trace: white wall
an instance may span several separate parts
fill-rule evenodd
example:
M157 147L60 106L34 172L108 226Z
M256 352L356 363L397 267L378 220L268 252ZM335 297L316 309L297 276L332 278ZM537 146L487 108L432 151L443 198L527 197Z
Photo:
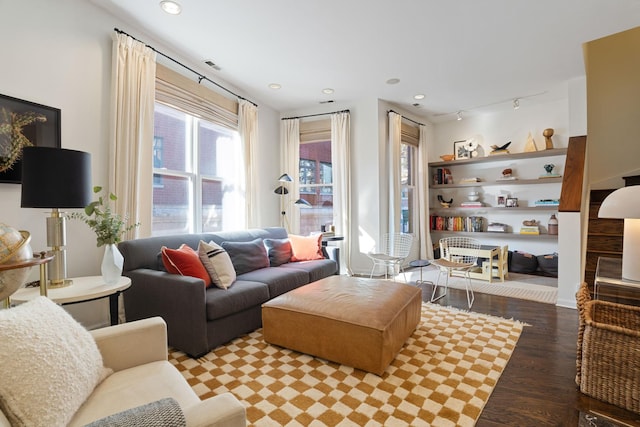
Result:
M0 93L62 109L62 147L86 151L92 154L92 178L95 185L107 185L107 158L111 68L112 31L115 26L139 37L156 48L172 56L172 52L153 40L145 38L89 2L81 0L52 1L48 0L2 2L0 17L0 37L4 40L0 73ZM258 170L260 199L268 208L260 211L263 225L277 224L277 203L271 201L263 183L277 173L279 131L277 127L277 115L271 108L259 106L259 158L265 159ZM46 250L45 219L48 213L37 209L20 208L20 185L0 183L0 221L17 228L30 231L32 235L31 245L34 251ZM103 249L96 247L94 234L81 222L69 221L67 230L68 276L98 275ZM92 327L105 324L108 317L108 304L106 300L66 307L86 325ZM193 65L178 56L173 57L197 69L199 65ZM32 271L33 280L37 277L37 271Z

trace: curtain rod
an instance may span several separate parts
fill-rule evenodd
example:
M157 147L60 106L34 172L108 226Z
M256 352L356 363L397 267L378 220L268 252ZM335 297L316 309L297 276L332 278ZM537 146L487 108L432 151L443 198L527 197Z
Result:
M208 81L221 89L229 93L239 99L241 99L251 103L256 107L259 107L256 103L241 96L224 87L182 63L167 55L144 42L121 30L117 28L113 29L118 33L123 34L143 44L158 54L170 60L193 73L197 75L199 84L204 80Z
M402 118L414 123L418 125L420 125L424 126L424 124L411 119L393 110L388 110L388 112L392 112L401 116Z
M351 111L349 109L331 112L313 114L300 116L292 117L281 118L281 120L298 119L312 117L318 116L335 114L340 113L350 113L350 112Z

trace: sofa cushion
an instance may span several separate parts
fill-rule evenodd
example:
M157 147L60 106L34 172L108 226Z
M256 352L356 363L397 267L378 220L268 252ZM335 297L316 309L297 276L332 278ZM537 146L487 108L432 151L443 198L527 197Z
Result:
M91 334L62 308L45 297L38 297L33 300L8 310L0 310L0 359L2 363L2 374L0 378L0 408L14 426L51 426L66 425L83 403L109 371L104 368L102 357Z
M238 280L245 280L265 283L268 287L269 291L269 299L287 292L300 286L310 283L309 272L298 269L282 268L280 267L269 267L249 272L238 276Z
M163 264L169 273L199 278L204 281L206 288L212 284L211 278L201 261L197 252L187 245L183 244L177 249L171 249L164 246L161 249Z
M318 235L307 236L289 235L289 239L291 243L292 252L291 261L306 261L310 260L323 259L321 242L322 238L322 234L316 234Z
M207 320L214 320L234 314L253 307L259 306L269 300L269 291L267 285L263 283L237 279L233 286L226 290L213 287L207 290L205 296L206 314Z
M286 239L264 239L264 244L267 249L271 268L272 267L276 267L289 262L291 258L292 254L291 243L288 238Z
M309 275L309 281L313 282L337 273L337 264L335 261L328 259L319 260L305 261L293 262L281 265L279 268L296 269L306 271Z
M236 273L228 253L219 245L212 241L208 243L201 240L198 246L198 254L202 263L209 274L214 285L222 289L226 289L234 283L236 277Z
M200 400L178 370L169 361L156 361L116 372L111 375L97 386L89 398L76 413L68 427L79 427L109 415L165 398L170 396L177 401L181 408L186 409L198 404Z
M133 426L140 427L154 427L158 426L169 427L186 427L186 420L182 410L176 401L172 398L166 398L126 410L100 419L86 425L85 427L129 427Z
M269 266L269 259L262 238L258 238L251 241L245 242L238 242L228 241L222 242L221 246L228 252L231 259L237 275L238 276L242 274Z

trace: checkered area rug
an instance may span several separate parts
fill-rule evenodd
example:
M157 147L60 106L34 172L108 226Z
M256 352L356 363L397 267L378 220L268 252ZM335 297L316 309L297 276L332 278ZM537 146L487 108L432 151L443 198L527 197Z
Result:
M260 329L217 349L198 359L193 359L178 351L170 351L169 359L181 372L201 399L231 391L246 407L250 426L474 426L514 349L522 331L523 323L425 303L422 310L422 321L382 377L346 366L337 364L265 343Z

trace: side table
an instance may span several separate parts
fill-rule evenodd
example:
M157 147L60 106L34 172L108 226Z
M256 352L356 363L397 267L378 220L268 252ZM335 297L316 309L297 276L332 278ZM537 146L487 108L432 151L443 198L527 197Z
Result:
M419 260L414 260L410 262L409 261L409 266L414 267L419 267L420 269L420 279L416 281L416 286L420 286L424 284L428 284L433 285L433 282L429 281L424 281L422 276L423 272L423 268L430 265L432 263L428 260L417 259Z
M131 286L131 279L122 275L116 284L110 285L105 284L101 276L86 276L82 277L72 278L72 285L64 287L54 288L48 288L48 298L54 302L61 305L72 304L96 300L102 298L109 297L110 313L110 324L115 326L118 322L118 298L120 294ZM35 298L41 294L39 288L23 288L15 292L11 297L11 301L15 303L23 303Z
M622 258L598 257L596 272L594 280L594 299L600 299L600 289L602 286L612 288L616 288L628 294L620 296L625 300L631 296L636 302L632 305L638 305L637 300L640 296L640 282L622 278ZM625 303L631 303L631 301L625 301Z

